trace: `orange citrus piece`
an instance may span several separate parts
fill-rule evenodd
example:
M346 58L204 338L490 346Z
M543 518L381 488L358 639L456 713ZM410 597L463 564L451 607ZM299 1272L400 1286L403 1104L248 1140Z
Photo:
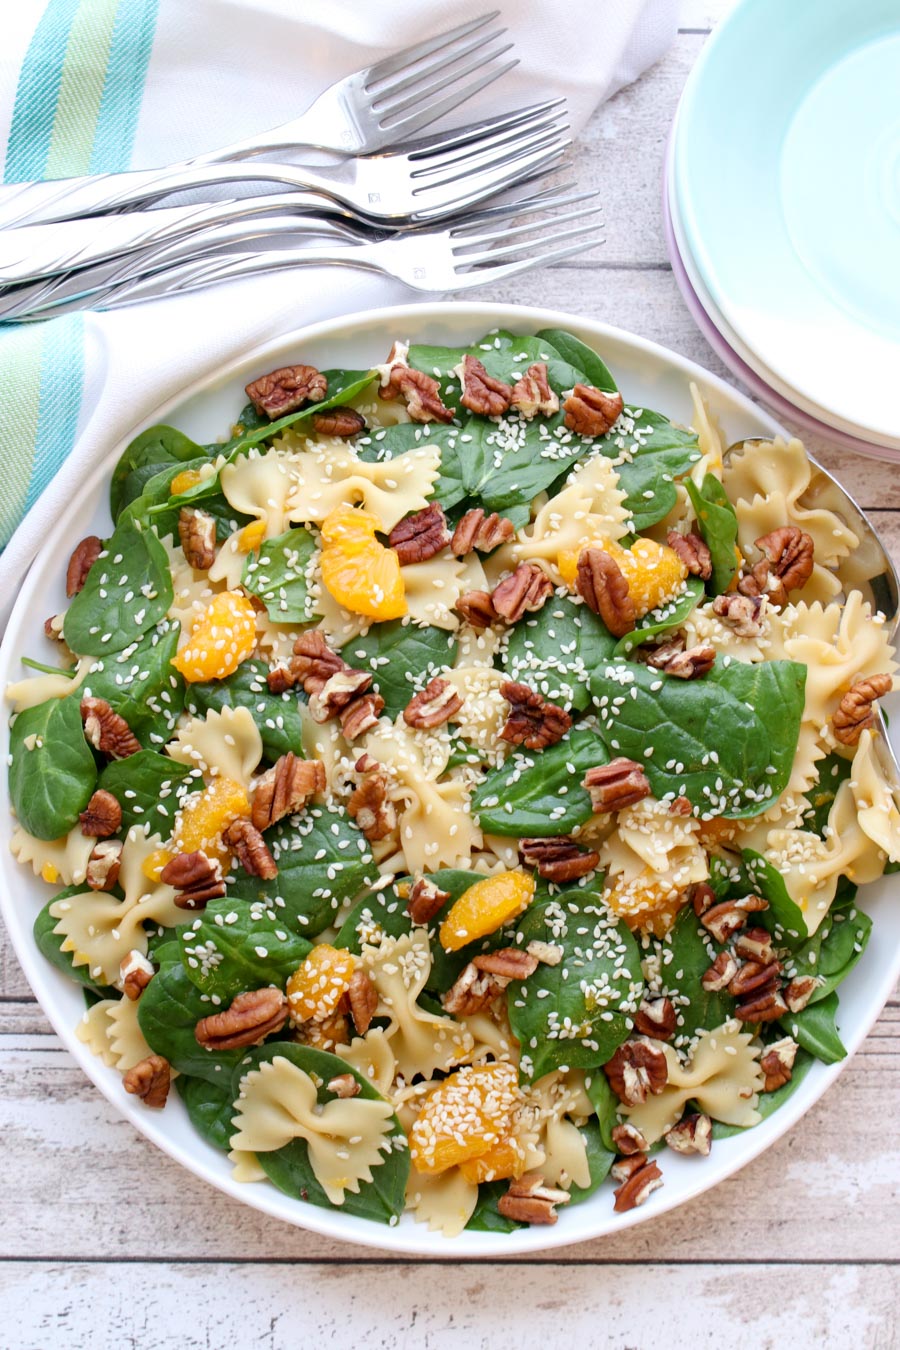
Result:
M244 526L238 534L237 543L238 552L247 553L253 552L260 547L265 536L266 524L265 520L255 520Z
M686 892L646 868L628 883L621 878L609 889L603 892L602 898L609 907L630 929L662 938L671 930L680 911L686 902Z
M288 979L286 991L291 1013L297 1021L321 1020L334 1014L339 1004L349 988L357 963L353 953L323 943L315 946Z
M532 876L520 871L508 871L484 878L467 889L452 906L440 928L440 942L446 951L456 951L473 941L494 932L523 911L534 897L535 885Z
M449 1075L426 1099L410 1131L409 1138L412 1163L420 1173L435 1176L454 1166L489 1153L510 1137L514 1114L522 1099L515 1066L504 1062L464 1067Z
M188 641L171 661L187 682L222 679L235 672L240 664L252 653L256 639L256 623L254 606L247 596L237 591L227 591L215 596L193 625Z
M630 595L638 618L657 608L675 595L688 574L685 566L672 549L647 538L639 537L630 549L626 549L617 543L607 539L597 539L591 546L603 548L616 562L626 579ZM557 561L559 569L567 585L574 588L581 550L560 550Z
M459 1170L468 1181L474 1184L522 1176L525 1170L525 1156L524 1151L518 1141L511 1137L496 1144L487 1152L475 1158L467 1159L459 1164Z
M320 563L323 584L338 603L347 610L378 621L402 617L408 610L399 558L395 551L376 540L376 532L382 528L378 518L371 513L341 506L332 511L321 524L323 547Z
M242 785L224 777L216 777L205 789L188 799L176 818L174 838L178 851L188 853L202 850L208 857L226 861L230 859L230 851L222 843L221 836L224 829L237 817L249 817L251 809L248 795ZM158 857L155 853L149 856L156 862Z
M179 495L202 481L202 476L199 470L193 469L188 469L180 472L170 481L170 495Z

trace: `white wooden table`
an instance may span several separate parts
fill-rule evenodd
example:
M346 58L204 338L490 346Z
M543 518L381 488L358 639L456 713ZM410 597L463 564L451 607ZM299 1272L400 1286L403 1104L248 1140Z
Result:
M896 1124L900 1102L900 1001L894 998L837 1085L779 1144L736 1176L687 1206L622 1234L523 1262L461 1264L452 1257L426 1264L328 1241L262 1216L195 1180L135 1133L85 1078L52 1034L4 938L0 940L0 1345L15 1350L92 1346L274 1348L297 1344L367 1347L554 1347L566 1342L622 1350L626 1347L781 1346L889 1347L900 1344L895 1298L900 1226L896 1195L900 1171ZM686 0L678 40L663 62L600 111L579 142L579 175L603 189L609 238L599 262L570 262L479 297L552 306L592 315L661 342L725 375L680 300L665 253L659 207L660 170L667 132L687 72L728 0ZM900 473L888 466L815 446L822 455L900 551Z

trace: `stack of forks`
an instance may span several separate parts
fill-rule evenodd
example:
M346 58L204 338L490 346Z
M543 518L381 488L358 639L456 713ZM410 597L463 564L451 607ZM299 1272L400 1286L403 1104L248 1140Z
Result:
M85 308L106 309L194 290L220 281L307 264L336 264L377 270L428 292L463 290L580 253L599 243L593 194L533 186L559 169L569 145L564 99L552 100L423 138L413 138L516 65L494 11L380 61L328 88L299 118L256 137L162 169L0 187L0 320L38 320ZM330 162L314 167L294 161L308 151L330 152Z

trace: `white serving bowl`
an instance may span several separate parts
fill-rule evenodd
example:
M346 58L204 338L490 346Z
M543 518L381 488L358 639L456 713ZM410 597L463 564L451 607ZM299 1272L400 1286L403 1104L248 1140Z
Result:
M295 331L261 346L215 377L194 384L141 421L86 480L55 535L41 551L24 580L0 651L0 684L24 677L18 656L42 652L44 617L63 609L65 560L83 535L110 533L107 491L111 472L126 444L145 426L166 420L203 444L225 435L244 403L243 386L252 378L281 364L304 360L321 367L363 368L384 358L394 338L451 345L465 345L496 326L527 334L545 327L564 327L598 350L616 377L628 405L652 407L685 424L691 419L690 381L698 384L724 428L727 442L780 433L779 425L744 396L696 364L649 341L588 319L530 307L458 301L396 307L335 319ZM235 1183L227 1157L209 1146L194 1129L176 1093L162 1112L152 1112L123 1091L120 1075L92 1055L73 1030L84 1012L82 990L41 956L31 936L34 919L51 894L48 886L14 861L8 846L12 827L5 774L0 795L3 840L0 846L0 910L27 978L57 1034L91 1080L135 1127L183 1166L226 1193L263 1212L329 1237L421 1256L511 1258L616 1232L657 1216L697 1196L760 1154L805 1114L845 1067L815 1064L786 1104L761 1124L741 1135L717 1141L708 1159L664 1156L664 1186L643 1206L624 1214L614 1214L609 1185L584 1202L562 1211L556 1226L525 1228L507 1235L467 1231L451 1241L404 1216L395 1228L290 1199L268 1183ZM872 940L862 960L840 987L840 1030L850 1055L856 1050L878 1016L900 973L900 910L890 876L864 889L861 903L875 921ZM0 755L8 752L8 728L3 718Z

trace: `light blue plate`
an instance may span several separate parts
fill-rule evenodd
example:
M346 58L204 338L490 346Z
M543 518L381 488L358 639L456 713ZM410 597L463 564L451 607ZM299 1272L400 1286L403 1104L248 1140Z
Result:
M686 240L710 296L741 342L807 404L838 420L865 439L900 435L900 0L742 0L715 31L689 78L680 104L673 159L674 189Z

